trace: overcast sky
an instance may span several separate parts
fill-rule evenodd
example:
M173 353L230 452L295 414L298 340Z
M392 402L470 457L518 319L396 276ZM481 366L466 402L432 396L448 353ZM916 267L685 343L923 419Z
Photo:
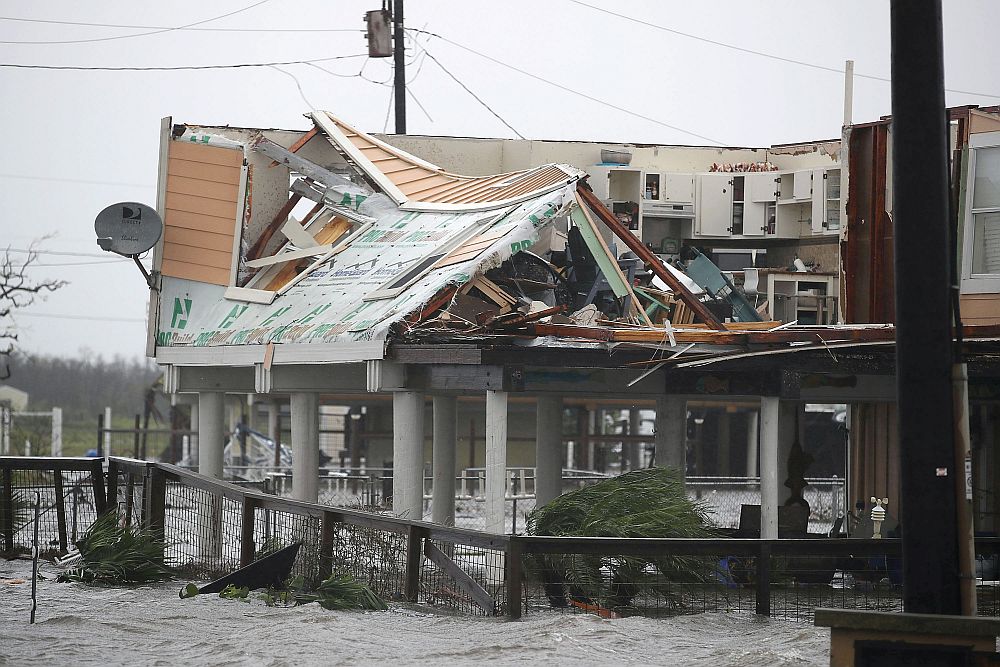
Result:
M390 61L365 59L362 13L380 7L379 1L229 0L214 2L16 2L0 1L0 63L92 67L171 67L314 60L313 64L186 71L85 71L0 68L0 245L22 250L41 237L44 253L32 275L69 280L69 286L16 316L23 350L71 356L81 351L134 357L143 354L147 292L138 270L127 260L108 260L95 243L92 222L98 210L115 201L136 200L154 205L159 121L165 115L179 122L307 129L303 114L313 107L329 110L367 132L390 131ZM454 80L458 79L523 137L678 144L762 145L839 137L843 110L843 68L846 58L855 62L855 80L854 120L865 121L890 113L889 68L888 1L655 2L584 0L637 22L570 0L500 2L407 0L407 26L441 36L410 33L408 125L409 133L510 138L515 134ZM994 55L1000 3L989 0L944 0L947 104L1000 104L1000 60ZM187 30L164 30L226 15ZM127 24L130 28L72 24Z

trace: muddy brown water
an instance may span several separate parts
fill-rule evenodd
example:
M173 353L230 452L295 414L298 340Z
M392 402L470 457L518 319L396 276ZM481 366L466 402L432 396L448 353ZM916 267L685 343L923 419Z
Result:
M805 624L765 619L744 614L706 613L663 619L631 618L607 620L590 615L551 612L531 613L519 621L439 613L425 608L395 604L388 612L325 611L316 604L286 609L205 596L182 601L177 595L183 581L129 589L55 583L52 566L42 568L47 580L39 582L37 624L29 626L30 582L14 585L6 580L30 577L29 561L0 561L0 665L232 665L285 666L383 664L472 664L511 665L531 662L548 665L614 664L735 666L828 665L829 630Z

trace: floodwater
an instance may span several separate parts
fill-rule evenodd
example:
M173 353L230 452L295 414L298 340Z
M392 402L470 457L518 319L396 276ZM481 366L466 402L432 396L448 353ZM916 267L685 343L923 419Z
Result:
M36 625L29 625L30 581L16 585L9 580L30 577L30 561L0 561L0 665L221 665L288 666L377 664L523 664L529 661L547 665L618 664L735 666L828 665L829 635L828 629L737 614L707 613L664 619L631 618L607 620L591 615L552 612L530 613L521 621L444 614L412 606L396 605L388 612L325 611L317 605L273 609L260 604L226 600L211 595L182 600L177 596L183 581L131 589L55 583L52 565L41 569L47 580L39 582Z

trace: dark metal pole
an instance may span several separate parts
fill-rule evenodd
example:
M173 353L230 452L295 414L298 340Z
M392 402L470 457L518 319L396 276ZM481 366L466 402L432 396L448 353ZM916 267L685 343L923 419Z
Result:
M896 353L898 411L901 470L901 520L905 611L918 613L961 614L954 475L964 473L954 468L954 429L951 375L953 355L949 285L953 252L949 232L947 125L943 81L942 14L940 0L893 0L891 4L891 30L893 177L895 220Z
M394 33L393 38L394 70L395 129L395 134L406 134L406 104L405 81L404 24L404 0L394 0L392 4L393 12Z

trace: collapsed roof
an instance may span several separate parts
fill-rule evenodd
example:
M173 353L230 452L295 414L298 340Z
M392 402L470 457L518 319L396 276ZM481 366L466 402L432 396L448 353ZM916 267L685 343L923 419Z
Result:
M265 131L172 127L160 209L166 211L164 241L158 250L163 278L155 341L160 349L267 347L277 344L343 346L365 342L371 358L381 358L387 342L441 342L498 338L520 344L571 339L577 347L633 345L696 355L732 355L751 345L824 346L892 340L893 327L796 326L758 320L723 324L706 303L719 294L694 295L692 281L648 250L590 190L582 170L558 163L491 176L456 175L362 132L326 112L312 112L313 129L296 138ZM593 267L589 293L566 294L569 275L580 273L581 256ZM316 348L311 362L346 359ZM299 222L292 214L304 200L314 204ZM226 237L224 219L243 221ZM651 273L641 288L632 269ZM693 343L716 344L715 352L690 348ZM634 253L624 263L617 241ZM599 293L607 294L604 307L594 305ZM654 355L657 366L668 362Z

